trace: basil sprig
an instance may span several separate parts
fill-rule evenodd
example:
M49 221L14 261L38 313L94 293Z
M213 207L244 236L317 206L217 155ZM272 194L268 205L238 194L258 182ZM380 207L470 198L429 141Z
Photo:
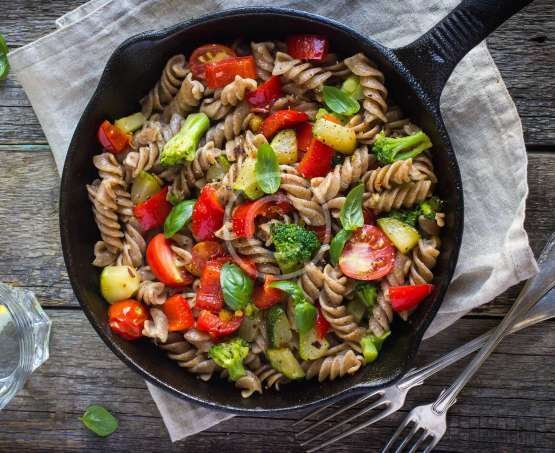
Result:
M231 310L242 310L251 302L254 284L251 278L247 276L241 268L235 264L231 263L226 263L222 268L220 275L220 283L222 290L225 303Z
M354 187L348 194L340 212L340 220L344 230L351 231L356 230L364 225L364 219L362 207L362 199L364 188L362 183Z
M191 220L193 208L197 200L186 200L181 202L180 202L172 208L164 223L164 233L167 238L170 238L183 228L187 222Z
M268 144L263 144L257 149L257 154L255 168L256 180L257 184L262 191L267 194L273 194L279 189L281 180L277 157L272 147Z
M6 79L9 69L9 65L7 57L8 49L4 36L0 35L0 80Z
M334 112L342 115L351 116L358 112L360 108L358 101L336 87L330 86L323 86L323 93L324 101L328 108Z
M108 410L101 406L97 405L90 405L86 410L82 417L78 417L87 428L99 436L106 437L112 434L118 427L118 421Z
M351 238L353 232L341 229L333 238L330 244L330 263L334 266L338 265L339 259L347 241Z
M280 289L288 294L291 298L294 304L294 313L295 323L300 333L306 333L314 326L317 314L317 311L314 305L308 301L303 291L297 283L291 281L281 280L270 283L269 287Z

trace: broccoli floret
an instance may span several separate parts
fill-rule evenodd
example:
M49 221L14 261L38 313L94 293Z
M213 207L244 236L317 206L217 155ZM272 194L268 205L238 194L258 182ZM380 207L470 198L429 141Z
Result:
M276 251L274 255L283 273L292 272L300 268L304 263L310 259L315 251L321 246L317 236L314 232L305 229L299 225L295 224L274 223L271 230L272 238Z
M417 157L423 151L432 147L432 144L429 138L422 130L409 136L395 138L393 137L386 137L383 132L378 135L372 149L379 163L383 165L392 163L395 161Z
M381 336L370 335L362 338L360 342L364 360L366 364L374 362L376 360L384 342L390 335L392 331L387 331Z
M208 116L201 112L188 115L180 131L167 142L164 147L159 161L164 165L174 165L182 163L186 161L193 161L200 140L209 127L210 123Z
M377 299L377 290L375 285L370 283L359 283L356 288L355 294L356 298L360 301L370 310L372 309Z
M403 222L413 227L416 227L417 221L420 214L420 210L418 208L410 210L403 209L390 211L385 217L394 218Z
M249 353L249 345L243 338L235 338L229 341L217 344L211 347L208 354L214 361L219 366L228 370L230 379L235 381L246 374L243 364L243 361Z
M419 206L420 214L432 220L435 219L436 214L441 211L443 203L442 200L435 196L432 197L421 202Z

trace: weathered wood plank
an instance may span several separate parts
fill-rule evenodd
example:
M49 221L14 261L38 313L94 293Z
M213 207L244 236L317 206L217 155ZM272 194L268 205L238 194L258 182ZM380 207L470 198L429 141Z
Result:
M536 146L538 145L555 144L555 130L550 126L555 118L552 107L555 101L555 83L550 72L554 61L553 44L555 37L555 14L551 0L537 0L505 24L487 40L495 60L516 103L522 120L527 144ZM0 11L7 11L0 19L0 27L10 47L15 48L35 40L54 29L54 20L65 12L78 6L83 1L57 0L46 2L33 2L32 9L28 2L0 0ZM29 101L12 74L5 83L0 84L0 118L14 118L0 123L0 143L27 142L39 142L45 139L35 116L29 108Z
M33 146L34 152L21 151L18 145L13 152L10 145L4 145L0 150L0 178L3 182L3 189L0 196L0 227L3 232L4 240L0 242L0 280L26 287L35 292L45 306L64 306L77 304L70 287L60 250L58 223L58 189L59 179L50 153ZM526 226L535 254L539 251L555 227L555 217L549 213L555 212L555 199L552 195L555 188L555 153L529 153L529 173L530 193L527 206ZM516 291L512 291L480 309L479 314L500 316L514 298ZM17 213L18 222L12 221Z
M47 311L53 322L51 357L32 377L24 389L0 414L0 451L89 451L182 451L193 445L196 452L213 452L216 445L225 445L227 450L240 452L302 451L293 439L294 429L290 426L301 414L289 414L276 417L242 417L229 420L208 431L172 445L157 411L140 377L124 366L103 344L80 311L59 309ZM448 432L437 451L548 451L555 443L555 388L551 364L555 353L555 322L550 322L521 332L505 340L463 392L458 402L450 411ZM466 319L424 344L420 356L420 363L437 357L494 326L496 321ZM343 441L329 451L347 452L354 451L378 451L405 415L405 411L383 421L374 427ZM88 405L93 403L106 405L120 419L120 428L108 439L97 438L82 427L78 417ZM445 371L409 395L405 409L433 400L461 369L459 365Z

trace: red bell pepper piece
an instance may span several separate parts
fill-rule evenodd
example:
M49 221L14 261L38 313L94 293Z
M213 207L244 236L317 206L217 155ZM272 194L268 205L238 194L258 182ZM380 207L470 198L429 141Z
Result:
M222 87L233 81L236 75L246 78L256 79L257 75L254 57L252 56L238 57L231 57L217 62L205 64L205 75L208 88L213 88L213 89Z
M419 285L411 285L392 287L388 288L388 294L394 311L399 312L409 310L418 306L434 289L434 284L421 284Z
M234 259L234 262L249 276L254 279L256 279L258 271L255 263L252 259L243 257L239 257Z
M176 287L181 287L186 286L192 283L194 278L190 273L178 267L176 255L171 248L171 242L165 237L163 233L159 233L151 239L147 247L146 254L147 262L156 278L163 283L169 286Z
M115 303L111 305L108 311L108 323L111 329L118 335L126 340L135 340L142 337L142 330L145 322L148 318L148 312L142 304L133 299L127 299Z
M262 124L262 131L265 137L268 139L272 138L279 130L293 127L300 123L308 121L309 117L306 113L293 110L278 110L267 117Z
M189 65L194 77L201 80L205 79L205 69L207 64L223 60L224 59L237 56L233 49L220 44L206 44L195 49L192 53L189 59Z
M320 307L318 307L318 310L315 325L317 336L319 339L323 339L325 336L329 331L331 327L328 321L324 317Z
M247 100L252 106L260 108L269 108L274 101L283 95L281 88L280 78L277 76L272 76L262 84L255 90L246 95Z
M243 317L233 315L233 317L229 320L224 320L217 314L215 314L207 310L202 310L199 314L196 325L197 329L208 333L215 339L231 334L238 330L241 324Z
M255 235L256 227L255 221L257 217L261 216L270 218L288 213L293 209L285 195L281 194L277 194L262 198L258 200L244 203L235 208L232 215L232 224L233 232L236 236L241 237L251 238Z
M287 296L284 292L279 289L268 287L272 282L276 280L274 277L267 275L266 274L265 279L263 286L259 286L254 289L253 294L253 302L255 306L261 309L266 309L276 304L284 301Z
M159 192L133 208L133 212L139 223L143 231L147 231L153 228L162 226L164 223L172 208L172 206L166 199L168 191L168 187L165 187Z
M191 230L196 240L200 241L215 239L215 232L222 227L224 216L224 208L221 204L216 189L211 186L204 186L197 201L194 206L192 214L191 226Z
M113 125L106 119L99 127L97 134L98 139L104 150L116 154L123 152L126 148L129 142L129 135L124 132L114 125Z
M287 40L287 44L288 54L297 59L316 61L322 61L327 57L329 46L329 41L325 36L309 34L301 34L290 36Z
M332 148L317 140L313 137L308 151L306 152L298 166L298 170L301 175L306 178L322 177L332 170L332 160L334 152Z
M195 321L189 304L183 296L179 294L175 294L167 299L165 303L160 307L166 316L168 321L168 332L181 331L187 329L193 326Z
M310 123L306 122L299 125L296 129L297 145L298 151L302 153L303 156L308 151L310 147L313 137L312 130L314 126Z
M200 281L200 285L197 291L195 301L195 308L203 309L215 312L220 311L224 306L224 301L223 294L220 283L220 273L224 264L231 261L231 257L222 257L208 261L203 269Z

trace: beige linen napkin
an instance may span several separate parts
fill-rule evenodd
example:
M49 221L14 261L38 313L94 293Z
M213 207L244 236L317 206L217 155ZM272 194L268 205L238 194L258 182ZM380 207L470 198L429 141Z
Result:
M511 286L534 275L537 268L523 225L526 197L528 192L526 166L527 161L520 118L484 42L468 54L453 73L442 96L441 106L448 132L459 160L464 185L465 207L464 235L458 263L448 294L427 333L428 337L445 328L472 309L491 300ZM25 90L43 128L60 172L74 128L97 83L105 63L116 46L132 35L146 30L159 29L199 15L232 7L257 4L243 0L93 0L57 20L59 30L11 53L9 57L12 68ZM407 44L430 28L458 4L457 0L360 1L338 0L334 2L274 0L272 6L290 7L320 14L336 19L391 47ZM152 385L148 385L173 441L208 428L231 415L202 408L173 397Z

